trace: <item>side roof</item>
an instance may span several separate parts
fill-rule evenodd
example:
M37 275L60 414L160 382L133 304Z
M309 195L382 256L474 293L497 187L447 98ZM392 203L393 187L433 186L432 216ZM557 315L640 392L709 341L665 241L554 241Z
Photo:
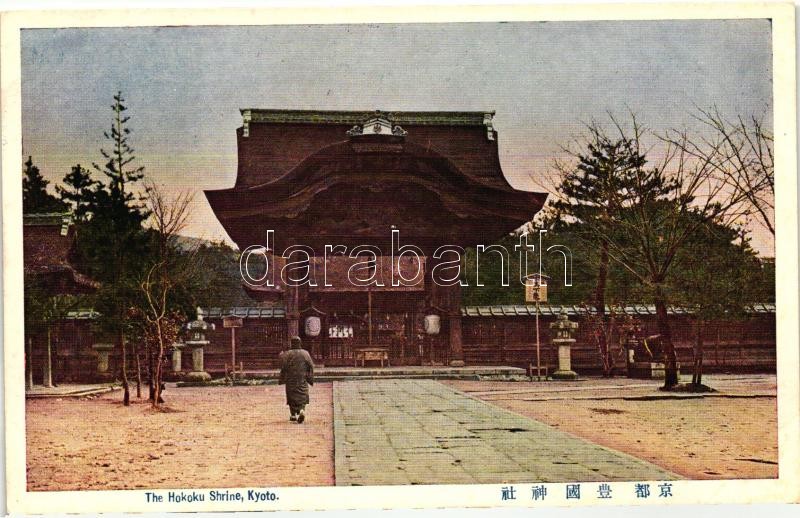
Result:
M51 277L51 285L60 286L70 291L90 291L99 287L99 283L75 270L70 261L70 256L75 239L75 235L71 213L39 213L23 215L23 248L24 270L25 274ZM59 284L55 281L56 277L66 279L66 284Z

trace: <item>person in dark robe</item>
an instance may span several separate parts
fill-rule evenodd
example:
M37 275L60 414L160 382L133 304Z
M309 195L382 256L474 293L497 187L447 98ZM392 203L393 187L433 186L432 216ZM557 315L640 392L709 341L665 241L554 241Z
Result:
M291 349L281 354L281 369L279 379L279 384L285 384L287 404L290 409L290 421L304 422L305 418L304 409L309 402L309 385L313 385L313 373L314 365L310 355L307 351L301 348L301 339L295 336L290 339Z

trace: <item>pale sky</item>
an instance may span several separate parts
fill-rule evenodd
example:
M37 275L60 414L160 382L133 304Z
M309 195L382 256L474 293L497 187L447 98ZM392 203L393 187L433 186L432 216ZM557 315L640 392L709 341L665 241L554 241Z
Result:
M715 104L726 116L764 116L771 123L772 100L771 29L769 20L722 20L716 21L562 22L378 25L68 29L31 29L22 31L22 96L23 150L51 181L58 182L74 164L102 163L103 131L110 127L112 96L121 89L129 107L132 146L148 177L172 190L188 189L196 192L189 235L213 239L226 237L201 191L231 187L236 177L236 128L241 125L240 108L347 110L494 110L502 167L512 186L533 189L531 177L544 178L561 147L582 131L581 122L605 119L607 111L624 116L630 108L653 131L694 126L690 114L695 106L707 108ZM763 255L774 256L771 235L754 230L753 244Z

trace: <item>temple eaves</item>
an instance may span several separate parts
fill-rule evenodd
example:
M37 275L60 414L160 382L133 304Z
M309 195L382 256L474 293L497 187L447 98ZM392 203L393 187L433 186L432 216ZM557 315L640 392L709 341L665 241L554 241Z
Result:
M494 111L399 111L387 112L379 110L371 111L293 110L244 108L240 110L243 120L243 137L249 136L249 127L251 123L293 124L325 124L358 125L377 115L384 117L396 124L403 125L458 126L482 126L486 128L488 140L494 140L494 132L493 123Z

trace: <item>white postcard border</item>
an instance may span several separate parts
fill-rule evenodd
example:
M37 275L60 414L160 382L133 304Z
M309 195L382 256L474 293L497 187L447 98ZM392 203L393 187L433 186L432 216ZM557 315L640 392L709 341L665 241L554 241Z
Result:
M529 485L515 484L524 494L514 501L500 501L500 485L254 488L274 491L280 499L262 504L206 501L186 504L146 503L146 491L26 492L25 487L25 414L23 353L21 188L15 171L21 170L21 137L20 28L176 25L221 25L452 22L566 20L620 20L772 18L773 22L773 56L775 160L777 165L776 192L776 271L779 479L767 480L673 481L671 504L781 502L800 502L800 409L798 309L798 259L795 50L794 8L792 4L620 4L456 7L446 6L364 8L360 7L242 10L151 10L24 12L3 13L0 21L2 105L3 269L7 486L8 510L13 513L126 511L131 512L348 509L367 508L504 507L624 505L659 504L667 499L635 499L632 482L611 482L615 498L608 500L594 498L597 483L583 483L591 496L577 500L566 500L563 484L548 484L548 499L534 502L529 495ZM168 490L153 490L166 496Z

